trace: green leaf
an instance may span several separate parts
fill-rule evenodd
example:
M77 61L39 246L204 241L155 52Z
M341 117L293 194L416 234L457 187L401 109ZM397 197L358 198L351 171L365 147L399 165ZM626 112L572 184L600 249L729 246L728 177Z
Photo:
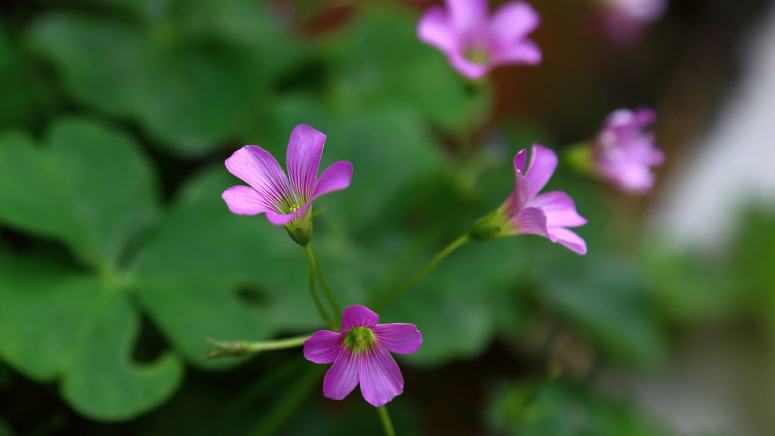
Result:
M406 357L409 361L425 365L436 365L454 358L474 357L488 346L497 330L498 315L509 310L514 316L524 310L518 303L504 299L514 289L519 273L518 266L522 261L519 244L513 238L483 243L471 243L450 256L418 286L383 312L383 322L407 322L416 323L424 338L423 345L418 352Z
M503 434L525 436L661 436L667 434L628 406L610 400L590 391L586 391L583 387L565 383L559 380L547 380L526 384L510 383L495 390L488 407L488 421L492 430Z
M544 240L535 240L541 243L533 252L531 271L535 271L535 279L541 286L535 290L535 297L593 338L610 356L628 363L646 365L660 361L665 355L665 342L659 322L659 317L646 291L646 287L631 263L620 257L616 258L601 252L594 252L582 257Z
M151 363L138 364L132 361L131 354L139 329L139 320L126 298L117 287L90 276L74 272L54 263L36 259L31 256L23 257L0 252L0 355L17 370L39 381L61 379L63 395L77 411L91 418L105 420L128 419L157 405L170 396L179 383L182 375L182 367L174 356L167 353Z
M59 120L50 130L44 141L44 146L37 146L32 139L22 134L8 132L0 136L0 221L22 230L59 240L64 243L83 261L102 270L114 269L127 241L150 223L157 214L155 182L145 157L138 151L133 141L121 133L91 121L80 119Z
M473 89L467 88L465 82L448 64L445 58L434 49L422 43L416 36L417 17L397 8L380 7L367 9L348 27L339 32L332 43L331 54L326 57L330 64L333 92L332 99L335 105L357 113L381 104L401 104L408 112L416 112L443 128L461 134L473 126L479 118L485 116L489 105L489 94L486 85Z
M240 46L219 40L218 34L208 34L203 38L195 38L176 20L161 19L147 23L103 19L73 14L59 13L43 17L32 26L30 37L38 51L52 60L62 77L66 89L71 96L81 103L112 115L131 119L137 122L165 147L184 154L198 154L218 146L244 129L255 115L266 89L264 71L258 63L260 48ZM276 33L271 40L276 43L285 39Z

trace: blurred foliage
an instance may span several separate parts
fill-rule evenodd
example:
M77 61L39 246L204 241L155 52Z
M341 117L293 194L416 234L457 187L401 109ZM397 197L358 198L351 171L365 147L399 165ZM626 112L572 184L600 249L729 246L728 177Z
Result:
M536 140L559 147L551 125L495 118L499 95L492 82L465 83L440 53L416 40L416 11L382 1L349 8L347 19L319 30L298 19L327 8L314 0L296 8L288 3L239 0L152 0L18 2L11 15L0 19L0 301L0 393L29 391L42 418L34 422L2 413L0 433L46 433L89 426L67 409L116 431L115 422L132 422L125 434L276 433L372 434L378 430L376 417L358 400L333 404L318 400L320 368L302 362L297 350L258 357L252 361L205 360L206 338L260 340L322 327L306 288L308 271L303 252L285 234L262 219L230 215L219 195L237 181L224 170L222 158L241 145L256 142L282 158L291 128L306 122L329 135L323 164L346 158L356 167L351 188L316 201L315 245L328 276L343 304L374 304L444 244L505 199L513 185L512 152ZM599 184L572 177L563 166L550 187L569 191L591 224L581 229L591 251L584 259L542 239L528 237L473 244L455 253L405 298L383 311L382 320L416 322L426 339L419 353L399 358L411 387L392 409L400 434L424 434L424 408L411 393L424 387L422 374L463 361L477 361L493 349L536 340L534 331L547 320L582 337L600 365L648 368L661 364L670 353L672 329L751 313L775 333L775 278L768 263L775 234L773 214L751 214L733 252L718 259L672 250L642 236L642 223L631 210L620 216L612 210L616 202ZM556 380L513 384L497 389L486 413L493 431L524 435L661 435L630 407L601 397L586 385ZM524 353L508 363L530 361L522 371L543 375L543 350L519 350ZM293 419L303 407L304 419Z
M545 380L531 383L511 383L496 389L488 409L488 420L492 428L503 434L525 436L662 436L666 434L625 404L609 400L581 387L555 380Z

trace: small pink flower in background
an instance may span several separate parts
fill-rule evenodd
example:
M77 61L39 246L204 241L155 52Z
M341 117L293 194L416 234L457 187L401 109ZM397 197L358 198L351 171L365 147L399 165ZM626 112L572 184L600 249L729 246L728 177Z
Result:
M624 45L630 44L636 40L642 32L645 26L661 18L664 14L667 8L667 0L603 0L603 9L601 19L603 30L615 41Z
M294 239L303 244L304 239L309 237L309 223L304 222L310 217L308 213L314 200L323 195L331 192L345 189L350 185L353 168L351 163L346 161L335 162L327 168L318 176L319 165L326 138L324 134L307 125L301 124L293 129L288 143L286 162L288 172L287 176L275 158L267 151L255 145L247 145L234 152L225 162L226 167L230 173L246 182L250 186L236 185L223 192L222 197L232 213L243 215L254 215L264 213L269 221L275 225L285 225Z
M583 255L587 253L586 243L580 236L567 228L585 225L588 221L577 213L574 201L566 192L555 191L539 194L548 182L556 169L558 162L556 153L541 145L533 145L530 160L527 160L527 150L523 149L515 155L514 162L516 181L514 191L497 210L481 219L476 223L471 235L474 239L491 239L516 235L529 234L542 236L555 243L559 243L575 253Z
M493 15L489 17L487 0L446 0L446 8L439 6L431 7L422 17L418 26L418 35L421 40L445 53L453 67L470 79L477 79L483 76L494 67L510 64L522 64L535 65L541 62L542 55L535 43L527 39L527 35L538 26L540 19L536 11L525 2L515 2L503 4Z
M323 381L323 392L325 397L335 400L341 400L348 396L359 383L364 400L376 407L384 405L403 392L404 382L400 369L390 353L409 354L416 352L422 344L423 338L415 325L402 323L388 324L378 324L379 316L367 307L357 305L344 308L340 333L321 329L304 342L304 355L307 360L320 364L332 364Z
M620 109L610 114L605 121L602 129L595 142L593 157L596 171L603 178L612 183L622 191L632 194L643 194L648 192L653 188L655 178L651 168L663 164L664 158L663 152L655 147L653 134L644 130L652 125L657 117L651 108L641 108L636 110Z

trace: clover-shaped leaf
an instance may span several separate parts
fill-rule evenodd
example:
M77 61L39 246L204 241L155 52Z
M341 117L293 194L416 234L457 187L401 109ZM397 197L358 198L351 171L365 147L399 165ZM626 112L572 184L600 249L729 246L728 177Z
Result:
M191 13L181 15L172 10L167 12L175 19L133 20L106 19L71 13L56 13L42 17L32 25L30 36L32 46L54 63L70 96L86 106L137 122L161 145L183 154L198 154L221 145L224 140L238 136L253 119L267 90L269 70L276 68L276 63L262 62L263 56L292 45L291 39L264 20L263 8L248 2L226 16L238 15L240 10L247 8L251 12L244 14L237 29L217 25L224 20L206 22L211 26L196 25L203 19L186 19ZM263 32L272 42L257 43L244 37L245 30L251 23ZM217 6L210 18L220 16L223 6ZM210 6L221 4L213 1Z
M68 119L56 123L50 130L42 147L24 135L9 133L0 137L0 221L17 229L60 241L80 259L87 269L40 259L34 254L2 253L0 261L0 355L20 371L41 382L60 379L64 397L82 414L98 419L126 419L157 405L171 394L181 379L182 367L173 355L166 353L150 363L139 364L132 361L132 352L140 327L139 317L126 292L128 278L121 271L121 260L131 239L147 226L157 212L153 176L144 158L131 140L122 134L88 120Z
M34 140L22 134L10 133L0 135L0 220L22 230L59 240L67 245L85 263L103 270L109 270L115 267L125 243L151 222L158 214L154 179L147 162L127 136L90 121L69 119L56 123L45 138L46 147L37 146Z

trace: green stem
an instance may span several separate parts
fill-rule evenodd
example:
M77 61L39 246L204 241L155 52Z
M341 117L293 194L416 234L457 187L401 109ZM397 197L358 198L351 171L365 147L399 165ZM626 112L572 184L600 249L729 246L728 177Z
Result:
M341 307L338 303L327 280L325 278L318 262L311 243L307 243L304 247L311 269L318 279L324 291L326 297L335 314L334 317L337 323L341 318Z
M215 347L207 352L207 357L211 358L227 356L233 357L256 353L264 351L284 349L302 346L306 340L311 336L309 335L300 336L277 340L256 342L244 341L220 341L212 339L207 340Z
M386 306L391 304L415 286L428 274L432 271L448 256L459 248L467 243L471 240L469 234L462 235L450 243L434 256L424 267L409 278L405 283L383 299L380 303L376 305L376 310L379 311Z
M394 436L396 435L394 427L389 414L386 406L382 406L377 409L381 420L382 425L384 429L386 436Z
M316 291L315 280L315 275L313 270L311 270L309 276L309 288L311 296L319 313L325 322L336 331L336 323L333 319L329 314L323 305Z

